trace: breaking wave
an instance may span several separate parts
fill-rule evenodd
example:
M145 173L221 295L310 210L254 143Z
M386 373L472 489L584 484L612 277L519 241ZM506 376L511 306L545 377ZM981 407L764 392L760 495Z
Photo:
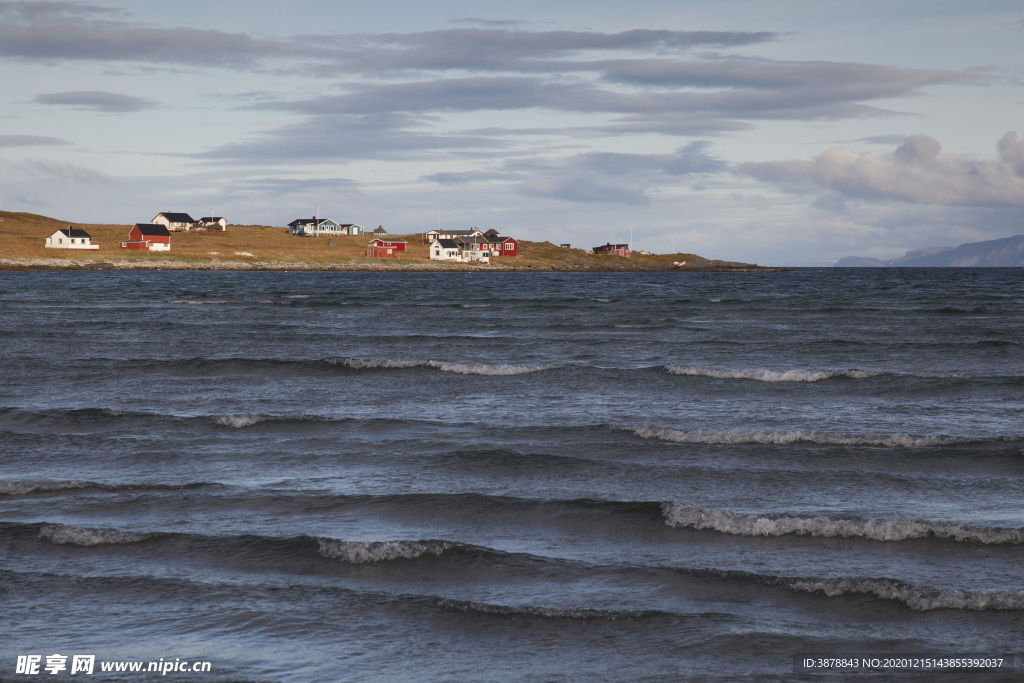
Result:
M351 564L365 564L407 559L414 559L427 555L439 556L450 550L466 548L464 544L436 540L416 541L356 542L330 539L317 539L321 556Z
M419 367L428 367L451 373L460 374L503 376L519 375L551 369L556 366L546 365L523 366L508 364L485 364L481 363L469 364L435 361L370 360L347 358L327 359L328 363L357 370L382 368L387 369L403 369Z
M666 503L662 506L666 525L674 527L716 531L720 533L745 536L766 536L805 535L819 537L864 538L879 541L901 541L928 538L937 538L982 544L1024 544L1024 529L973 526L948 522L936 522L912 519L869 519L865 520L835 519L824 516L805 517L740 514L727 510L707 509L688 504Z
M842 579L794 579L781 582L785 587L797 592L822 593L830 598L846 595L869 595L885 600L894 600L902 603L914 611L927 611L943 609L951 609L977 611L984 610L1024 610L1024 591L982 591L949 589L943 590L918 587L891 579L871 579L846 578Z
M669 613L656 610L602 610L586 608L560 608L525 605L504 605L439 598L434 601L437 606L462 612L501 616L528 616L557 619L605 620L630 619L667 615Z
M112 544L128 544L141 542L150 535L122 531L117 529L103 528L95 529L59 524L49 524L42 527L39 534L42 538L59 545L71 545L87 547Z
M689 431L647 427L640 427L632 430L640 438L682 443L705 444L766 444L781 445L799 443L826 445L842 445L896 447L923 447L947 445L964 442L950 437L924 437L898 434L886 436L856 436L806 430L776 431L758 431L732 430L725 432L717 432L702 430Z
M854 370L824 371L797 370L779 371L764 369L746 369L732 370L720 369L702 366L685 366L668 365L664 367L670 374L690 376L700 376L721 379L746 379L767 382L814 382L839 377L855 379L861 379L876 376L882 373L868 371Z

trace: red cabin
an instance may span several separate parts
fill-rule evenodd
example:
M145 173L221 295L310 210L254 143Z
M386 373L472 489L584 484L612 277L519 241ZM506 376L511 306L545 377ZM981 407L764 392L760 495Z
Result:
M164 251L170 251L170 234L166 226L158 224L135 224L130 231L128 241L119 243L122 249L137 250Z
M375 238L368 243L365 252L365 256L379 258L397 258L398 254L406 251L407 242L400 239L393 239Z

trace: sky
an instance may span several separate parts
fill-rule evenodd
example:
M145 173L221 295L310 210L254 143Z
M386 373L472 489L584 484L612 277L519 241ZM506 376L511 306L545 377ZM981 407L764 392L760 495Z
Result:
M163 210L226 217L231 224L283 225L313 215L402 234L438 227L495 229L506 235L583 247L630 242L634 249L781 266L826 266L847 255L892 259L914 248L955 245L1024 233L1024 6L1018 1L645 0L414 2L152 0L0 1L0 207L81 223L146 223Z

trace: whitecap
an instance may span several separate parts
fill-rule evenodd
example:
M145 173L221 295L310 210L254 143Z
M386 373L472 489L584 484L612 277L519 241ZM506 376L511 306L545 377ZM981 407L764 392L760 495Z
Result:
M804 535L818 537L863 538L879 541L894 542L933 537L982 544L1024 544L1024 529L993 527L982 527L950 522L940 522L901 518L893 519L837 519L824 516L805 517L782 515L776 516L736 513L729 510L709 509L681 503L665 503L662 507L666 525L699 530L710 530L725 534L745 536L767 536Z
M215 420L217 424L236 428L245 428L257 424L266 420L266 418L258 415L228 415L219 417Z
M351 564L362 564L418 558L427 555L440 555L453 548L465 547L461 544L435 540L421 541L349 542L332 539L318 539L320 554L325 557Z
M631 430L640 438L682 443L722 445L733 444L753 444L782 445L800 443L825 445L900 447L927 447L953 444L959 442L949 437L924 437L898 434L885 436L857 436L807 430L765 431L732 430L725 432L698 430L690 431L648 427L641 427Z
M109 544L128 544L140 542L148 538L148 534L141 534L106 528L89 528L58 524L44 525L40 530L40 537L58 545L71 545L87 547Z
M684 366L668 365L664 368L671 374L689 376L700 376L719 379L744 379L767 382L814 382L837 377L860 379L877 376L881 373L857 370L817 371L797 369L784 371L778 371L766 369L737 369L733 370L714 368L703 366Z

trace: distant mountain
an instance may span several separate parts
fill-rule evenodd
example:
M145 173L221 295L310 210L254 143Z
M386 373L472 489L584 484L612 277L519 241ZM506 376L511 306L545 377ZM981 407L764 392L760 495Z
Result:
M980 242L963 244L957 247L932 247L910 250L903 257L887 260L851 256L836 261L835 267L1024 267L1024 235Z

